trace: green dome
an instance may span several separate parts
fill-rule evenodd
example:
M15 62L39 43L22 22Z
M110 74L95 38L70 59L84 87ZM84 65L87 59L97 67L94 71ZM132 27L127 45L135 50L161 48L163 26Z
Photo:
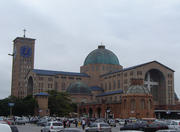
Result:
M93 64L110 64L119 65L119 61L117 57L112 51L105 49L105 46L101 45L97 47L99 48L97 49L96 49L90 53L89 53L84 62L84 65Z
M128 94L150 94L150 93L149 89L145 87L142 85L133 85L129 87L127 93Z
M91 94L91 90L90 89L85 83L79 82L75 82L71 84L70 84L66 91L67 92L70 94Z

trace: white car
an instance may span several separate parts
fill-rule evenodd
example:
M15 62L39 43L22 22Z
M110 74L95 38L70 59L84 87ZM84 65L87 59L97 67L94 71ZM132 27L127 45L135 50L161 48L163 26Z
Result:
M21 117L22 118L18 118L15 120L15 124L20 125L22 124L25 125L27 121L23 118Z
M94 123L90 124L90 126L86 128L85 127L85 132L111 132L111 126L109 124L102 122L98 122L100 123Z
M180 120L171 120L168 124L168 128L171 129L173 129L180 130Z
M5 124L1 124L0 122L0 131L3 132L12 132L12 131L9 125Z
M125 120L124 119L120 119L119 121L119 125L124 125L125 124Z
M155 132L180 132L179 130L175 130L171 129L173 130L168 129L166 130L159 130Z
M44 126L41 130L41 132L59 132L64 129L62 122L56 121L50 121L52 122L48 122L45 126L45 128Z

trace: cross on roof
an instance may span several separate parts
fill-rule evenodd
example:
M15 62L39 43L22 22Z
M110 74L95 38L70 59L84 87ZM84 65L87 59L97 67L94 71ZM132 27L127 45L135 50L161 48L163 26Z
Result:
M101 41L101 45L103 45L103 41Z
M23 29L24 34L23 37L27 37L25 36L26 30L26 29Z
M149 90L150 91L151 90L151 86L158 86L160 84L157 82L151 81L151 77L149 71L147 74L147 80L145 81L144 82L145 85L147 85L147 87Z

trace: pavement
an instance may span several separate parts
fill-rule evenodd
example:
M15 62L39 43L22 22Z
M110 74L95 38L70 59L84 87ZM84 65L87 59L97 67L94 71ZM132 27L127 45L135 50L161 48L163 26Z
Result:
M19 131L20 132L41 132L41 128L43 128L34 124L27 124L25 125L16 125ZM116 127L112 127L112 132L119 132L120 129L120 125L119 127L118 123ZM73 123L71 126L71 127L75 127ZM82 129L82 127L78 127L81 129Z

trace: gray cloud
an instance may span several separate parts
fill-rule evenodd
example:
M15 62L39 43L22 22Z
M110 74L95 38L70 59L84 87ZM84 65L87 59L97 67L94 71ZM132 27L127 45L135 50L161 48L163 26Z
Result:
M113 51L118 57L121 64L125 67L127 67L153 60L156 60L166 65L175 70L175 91L180 95L180 64L177 60L180 55L179 51L180 47L180 40L179 36L180 32L180 8L180 4L179 0L154 0L150 1L128 0L111 1L107 0L93 0L89 1L85 0L60 0L62 1L54 0L53 1L47 0L7 0L5 1L0 1L0 15L1 19L0 24L1 45L0 52L0 62L1 66L0 71L1 75L0 80L1 87L0 98L6 97L10 95L11 75L11 58L7 54L12 51L12 40L18 36L22 36L23 32L22 33L23 28L27 28L27 36L36 39L35 60L35 68L68 71L78 71L88 53L95 49L100 42L103 41L107 48Z

